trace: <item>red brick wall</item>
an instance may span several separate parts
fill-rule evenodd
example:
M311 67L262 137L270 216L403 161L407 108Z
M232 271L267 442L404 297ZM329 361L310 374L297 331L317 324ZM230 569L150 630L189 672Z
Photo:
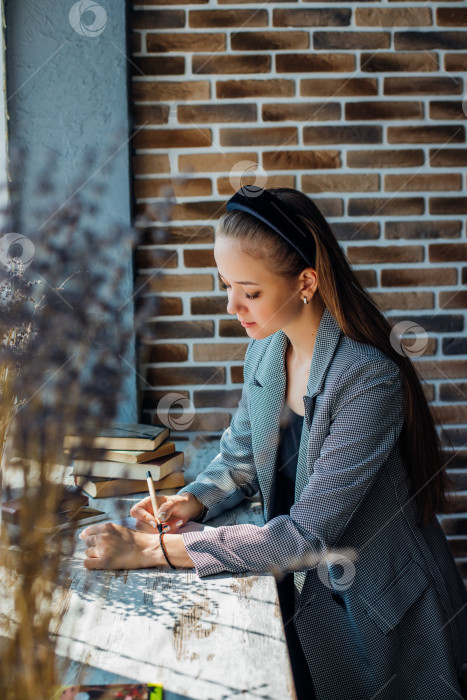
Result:
M139 278L148 294L159 295L160 308L142 372L147 372L143 401L143 419L154 421L159 398L172 391L192 399L197 413L189 430L220 435L236 409L241 390L243 357L248 338L238 322L226 314L226 293L219 288L212 251L214 223L239 182L296 187L313 196L330 221L354 269L392 321L415 320L428 332L427 347L414 361L426 383L426 390L438 420L458 452L449 467L467 467L466 452L460 449L467 441L467 341L464 334L467 270L465 167L467 163L463 102L467 64L467 8L460 2L411 2L307 3L210 2L195 2L146 0L144 6L135 5L132 12L134 149L135 196L138 211L170 188L176 201L169 227L156 220L137 256ZM235 171L244 160L258 168L250 178ZM456 470L455 476L467 489L467 478Z

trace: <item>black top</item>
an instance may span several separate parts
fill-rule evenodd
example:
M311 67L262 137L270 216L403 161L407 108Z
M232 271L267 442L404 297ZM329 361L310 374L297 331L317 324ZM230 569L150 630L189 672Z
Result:
M276 473L275 498L271 518L283 514L290 514L290 509L294 502L296 473L300 441L304 417L292 411L286 403L284 403L281 418L281 424L278 450L276 466Z

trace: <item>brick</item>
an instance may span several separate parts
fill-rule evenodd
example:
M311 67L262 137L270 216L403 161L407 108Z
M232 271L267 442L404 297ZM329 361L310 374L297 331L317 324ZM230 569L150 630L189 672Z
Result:
M268 14L266 10L259 9L251 10L228 9L224 10L215 10L211 9L207 11L201 10L193 10L189 12L189 26L193 28L216 27L265 27L268 23Z
M139 53L143 50L142 45L142 36L140 32L135 32L130 34L130 49L132 56Z
M157 81L133 82L131 88L131 93L132 99L136 102L149 102L179 100L205 100L210 98L210 85L208 81L194 81L184 82L180 81L174 82L173 81Z
M163 154L145 154L143 155L139 155L132 158L133 171L135 175L170 173L170 163L167 155Z
M453 101L434 101L429 103L429 115L431 119L441 119L446 120L461 119L465 119L465 114L462 108L462 102L457 100Z
M302 191L307 192L342 192L375 191L379 191L379 175L373 174L363 174L353 175L341 173L337 174L302 175Z
M199 201L188 202L181 204L176 204L173 208L171 217L173 220L206 219L214 219L219 218L225 208L225 203L223 202L209 200L209 201Z
M370 78L340 78L336 79L302 79L299 93L303 96L334 96L340 98L346 96L371 96L377 94L377 84L376 79Z
M214 288L212 274L195 274L191 275L186 273L170 275L162 274L154 276L147 276L140 275L137 279L135 286L136 289L144 288L145 293L152 292L177 292L188 291L192 292L201 291L212 291Z
M188 243L199 244L214 243L214 228L211 226L195 226L173 226L157 228L155 227L146 229L145 234L148 241L149 242L159 245L166 243L173 245L177 244L184 245Z
M339 240L366 240L377 239L379 238L380 228L379 223L375 221L363 221L361 222L334 222L331 227L335 236ZM310 176L302 176L306 178Z
M185 59L181 56L174 57L162 56L156 56L152 57L133 57L130 63L132 74L136 76L165 75L184 74L185 70Z
M444 338L442 346L444 356L445 355L450 355L467 354L467 338L463 337L455 337L453 338ZM456 421L459 422L465 422L463 421Z
M276 170L289 169L300 170L330 168L337 168L341 166L340 152L336 150L291 151L283 150L270 152L268 151L262 153L263 165L267 170Z
M160 340L186 338L209 338L214 336L214 325L213 321L202 320L190 321L183 320L181 321L165 321L157 318L157 321L148 321L141 333L142 339L149 340Z
M288 32L280 31L240 32L233 32L231 36L231 46L232 50L263 51L271 51L292 49L296 50L309 48L309 32L293 31Z
M314 201L320 210L324 217L339 217L343 216L344 210L343 203L343 199L329 198L323 198L319 199L314 197Z
M439 295L439 306L442 308L464 309L467 308L467 290L457 290L455 291L441 291Z
M210 0L171 0L171 5L185 4L205 4ZM144 6L148 6L167 5L167 0L144 0Z
M183 254L184 265L189 268L198 267L216 267L216 264L212 249L205 250L199 249L192 249L190 250L185 250Z
M395 324L405 320L410 321L421 326L429 333L455 332L459 332L463 330L464 320L462 315L458 314L447 314L441 315L437 313L433 315L411 315L391 316L391 322Z
M456 284L457 278L457 271L453 268L432 268L430 269L404 269L390 270L386 269L381 271L381 286L428 286L451 285Z
M428 31L419 32L415 31L408 31L406 32L395 32L394 37L394 47L396 51L403 50L407 50L411 51L418 50L443 49L461 50L467 48L467 32L457 31L448 31L444 32Z
M405 310L410 311L416 309L434 309L434 294L430 292L373 292L372 297L382 311Z
M303 141L305 145L314 144L334 144L357 143L381 143L382 139L382 129L380 126L356 125L350 126L316 126L303 128Z
M467 442L467 428L462 428L450 429L446 428L440 433L441 444L449 447L456 446L464 446ZM453 498L453 505L457 511L467 511L467 503L464 498L459 505ZM464 564L458 561L457 565L462 576L466 573L467 575L467 566ZM458 494L456 494L456 499L458 498Z
M193 358L195 362L213 362L240 361L243 363L248 343L221 343L199 344L195 343L193 346Z
M438 221L394 221L386 222L385 227L385 237L391 239L422 239L445 238L460 237L461 223L457 221L450 220L446 221L436 220Z
M464 72L467 71L467 53L460 54L446 54L444 58L444 67L446 71L460 71Z
M225 371L223 367L201 367L177 367L149 368L147 374L147 381L149 385L158 387L162 386L181 385L192 385L199 384L208 385L225 383ZM196 321L197 325L203 323L202 321Z
M142 409L145 410L155 409L162 398L166 397L168 392L166 390L158 391L152 391L146 390L142 392ZM177 394L186 398L189 398L189 392L177 388ZM150 424L152 424L152 418L147 421ZM175 410L172 415L176 415ZM154 422L158 422L155 419Z
M448 197L431 197L429 200L429 213L442 215L447 214L467 214L467 197Z
M310 72L316 72L320 73L327 72L346 72L355 71L356 63L355 57L349 54L340 53L320 54L307 54L293 53L291 54L278 54L276 57L276 68L277 72L287 72L291 73Z
M277 187L285 187L296 188L296 179L295 175L268 175L266 185L268 188ZM218 194L228 196L232 196L237 191L238 187L235 178L221 177L217 179L217 186ZM242 174L241 181L242 186L247 185L258 184L256 176L251 176L251 177Z
M444 125L442 126L410 126L388 127L387 136L389 143L426 143L465 142L465 127L456 125Z
M147 49L148 53L177 52L189 53L191 52L206 51L210 52L226 50L226 35L222 33L187 33L148 33L146 37Z
M160 11L155 11L141 10L132 12L130 22L132 29L138 29L153 30L157 28L163 29L172 28L183 28L185 25L185 10L173 10L165 9Z
M467 260L467 243L454 243L449 243L429 244L429 262L454 262Z
M348 151L347 155L347 163L348 167L371 168L410 167L423 165L424 161L424 152L420 149L400 149L396 150L382 149L378 150Z
M207 54L202 54L192 57L192 70L193 74L203 74L260 73L265 73L271 71L271 57L264 55L231 55Z
M279 79L272 78L268 80L237 80L217 81L216 88L216 94L217 98L265 97L290 97L294 95L295 88L293 80Z
M219 337L242 337L249 338L245 330L238 321L230 320L219 320Z
M436 354L437 342L435 338L428 338L425 343L420 349L421 353L424 357ZM407 334L404 338L403 346L405 351L409 353L411 348L415 342L415 338ZM394 317L390 316L389 319L391 323L397 323L394 321ZM404 315L404 320L406 320Z
M139 310L143 308L148 309L148 301L152 312L147 315L160 316L168 316L177 315L181 316L183 313L183 306L181 298L177 297L171 297L160 295L154 295L150 296L142 296L135 300L135 309ZM144 288L141 292L145 292Z
M193 400L195 408L215 407L226 408L236 408L240 400L242 391L239 388L234 390L222 390L200 391L194 391Z
M234 383L243 383L244 381L243 371L243 367L238 367L234 366L230 368L231 382Z
M314 31L314 49L344 49L349 50L389 48L391 41L391 36L389 32L380 32L372 31L368 32L348 31Z
M439 77L392 77L390 78L384 78L384 94L389 95L428 95L459 94L463 92L463 82L461 78Z
M166 196L208 196L212 194L212 184L210 180L206 178L192 178L190 179L163 179L135 180L134 185L134 190L136 198L148 198Z
M374 26L378 27L387 26L430 26L432 23L431 10L428 8L366 8L358 7L355 11L355 22L357 26Z
M430 149L430 165L433 167L462 167L467 166L467 148L449 148L441 149Z
M257 120L257 109L255 104L209 104L205 105L180 105L178 108L178 119L179 123L218 123L223 124L231 122L249 122Z
M282 8L273 10L273 26L284 27L322 26L326 27L331 26L347 26L350 24L351 10L346 8L320 9L296 9Z
M188 346L185 344L158 344L151 347L150 361L151 363L164 362L184 362L188 360Z
M462 180L460 175L451 173L430 174L420 175L413 173L398 175L393 175L389 174L384 176L384 189L387 191L425 191L448 190L460 190L462 186Z
M312 121L317 120L322 121L339 119L341 115L341 108L338 102L307 103L300 101L300 104L287 104L283 103L269 104L262 105L262 117L263 121L280 121L284 120L301 121Z
M198 153L195 155L179 155L179 171L216 172L229 171L241 161L248 161L257 162L257 154L250 152L230 152L226 153Z
M361 71L376 72L390 72L394 71L405 72L434 71L439 70L439 63L437 54L424 52L418 53L390 53L379 52L375 53L361 53Z
M438 7L436 10L436 21L439 26L448 26L461 27L467 25L467 8L463 7Z
M467 267L463 267L461 271L461 281L463 285L466 285L467 283Z
M394 119L398 120L415 118L423 118L423 107L421 102L388 102L366 102L359 102L347 103L345 106L345 118L349 120L385 120Z
M374 270L367 270L354 270L354 273L362 285L366 288L376 287L377 282L376 279L376 274Z
M446 378L465 378L467 375L467 360L441 360L433 361L416 361L415 363L417 370L422 377L428 379L435 379L446 380Z
M137 247L135 253L135 264L138 269L147 268L174 268L178 266L178 256L177 251L166 249L159 249L159 250Z
M382 198L353 199L349 200L348 213L351 216L374 216L403 215L424 214L424 199L421 197L393 197L388 199Z
M348 261L352 264L384 263L421 262L424 258L424 250L422 246L410 246L402 245L400 246L349 246L346 252Z
M132 120L134 126L146 125L147 124L153 125L158 124L165 124L168 122L169 106L161 104L152 105L136 104L132 104Z
M439 386L439 390L440 400L445 401L463 401L467 400L467 382L455 382L457 383L441 384ZM463 460L467 460L467 455L463 454ZM463 463L461 466L465 468L467 464ZM450 465L454 468L455 465L451 462Z
M213 295L208 298L202 297L191 298L191 314L196 315L207 315L211 316L218 315L224 315L227 313L226 308L227 303L226 299L226 295L224 295L214 297Z
M287 144L294 145L298 143L297 132L296 127L252 128L240 129L220 129L220 142L221 146L261 146L276 145L281 146Z
M211 129L141 129L135 136L133 140L133 146L137 149L147 149L162 148L166 149L173 148L193 148L210 146L212 142Z
M206 412L202 413L199 410L195 415L193 422L190 426L190 432L195 433L206 432L211 433L216 431L223 432L230 424L231 418L228 413L218 411L211 413Z
M447 406L436 405L430 407L435 418L435 422L440 425L447 424L460 424L467 423L467 404L463 405Z

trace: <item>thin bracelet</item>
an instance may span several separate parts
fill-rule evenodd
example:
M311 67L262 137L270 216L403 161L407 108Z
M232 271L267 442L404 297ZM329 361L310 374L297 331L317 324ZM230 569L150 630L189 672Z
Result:
M168 565L173 569L174 569L175 571L176 567L172 565L168 558L167 554L164 548L163 541L163 535L166 533L159 532L159 537L161 549L166 560Z

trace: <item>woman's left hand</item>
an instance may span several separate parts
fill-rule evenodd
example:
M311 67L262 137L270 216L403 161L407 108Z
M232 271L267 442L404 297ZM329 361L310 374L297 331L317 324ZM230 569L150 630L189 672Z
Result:
M87 526L80 534L80 538L86 542L84 566L89 569L132 569L153 567L166 565L161 551L157 534L138 532L114 523L105 523Z

